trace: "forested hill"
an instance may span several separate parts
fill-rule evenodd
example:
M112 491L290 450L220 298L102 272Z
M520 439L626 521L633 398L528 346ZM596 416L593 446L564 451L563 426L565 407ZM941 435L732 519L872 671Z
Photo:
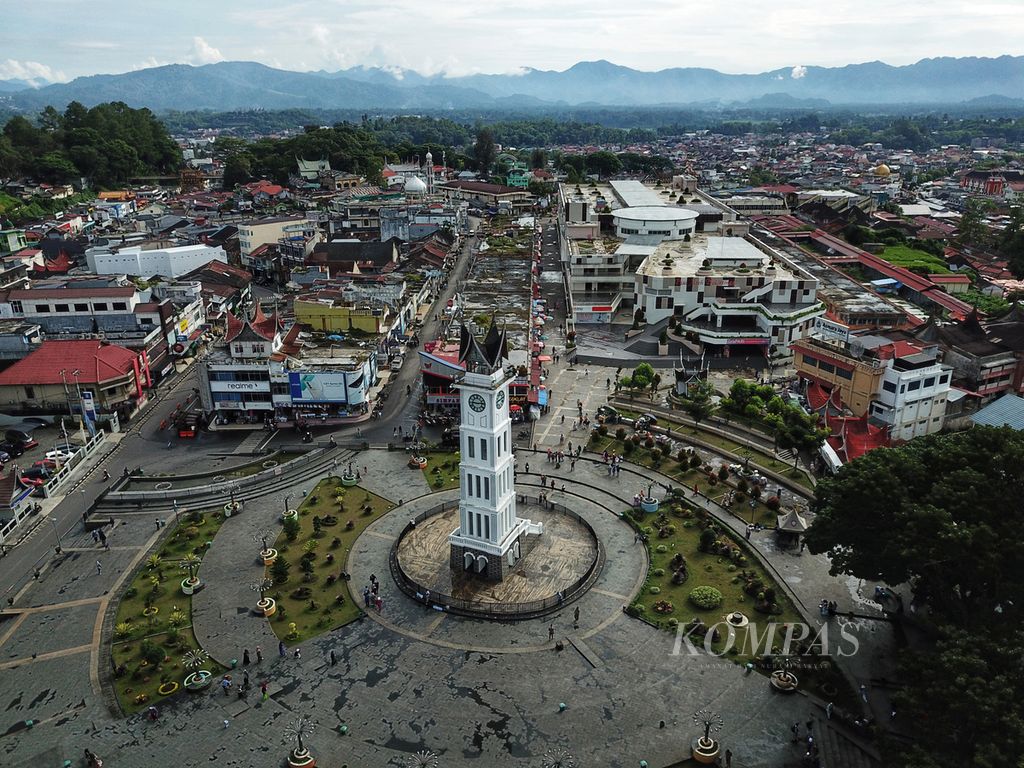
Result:
M53 183L77 182L84 177L96 188L121 184L133 176L155 173L177 173L181 163L181 153L162 123L147 109L133 109L120 102L100 104L88 109L78 102L71 102L62 113L51 107L45 108L34 122L20 114L7 121L0 136L0 177L28 177Z

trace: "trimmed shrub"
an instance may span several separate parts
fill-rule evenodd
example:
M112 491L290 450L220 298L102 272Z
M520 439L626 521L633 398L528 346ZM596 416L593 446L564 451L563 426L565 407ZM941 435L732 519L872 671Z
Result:
M689 592L688 599L693 605L700 609L707 610L717 608L721 603L723 599L721 592L716 588L709 586L698 586Z

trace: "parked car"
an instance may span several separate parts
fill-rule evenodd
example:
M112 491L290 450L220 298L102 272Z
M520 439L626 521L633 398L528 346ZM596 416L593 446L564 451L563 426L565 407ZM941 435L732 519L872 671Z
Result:
M0 444L0 450L9 455L9 457L16 458L21 456L25 451L25 449L21 443L7 441Z
M54 450L46 452L45 457L48 460L57 461L63 463L69 461L75 455L75 451L71 451L61 447L59 447Z
M51 472L44 466L33 466L33 467L22 471L21 474L22 478L45 480L51 476Z
M0 465L10 461L11 457L8 453L4 451L0 451Z
M35 461L32 465L33 468L39 467L43 467L49 470L53 471L57 469L57 460L47 458Z
M11 442L22 443L24 451L39 444L29 433L18 429L8 429L5 434L5 440Z

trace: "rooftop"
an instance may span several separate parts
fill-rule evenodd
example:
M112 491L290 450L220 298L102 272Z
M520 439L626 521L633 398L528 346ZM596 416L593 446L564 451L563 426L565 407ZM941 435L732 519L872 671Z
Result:
M32 384L36 385L61 384L66 380L75 382L74 371L78 371L77 381L82 384L95 384L122 377L132 371L136 362L136 353L123 347L107 344L95 339L80 340L47 340L36 350L0 373L0 385ZM63 370L65 379L60 376Z

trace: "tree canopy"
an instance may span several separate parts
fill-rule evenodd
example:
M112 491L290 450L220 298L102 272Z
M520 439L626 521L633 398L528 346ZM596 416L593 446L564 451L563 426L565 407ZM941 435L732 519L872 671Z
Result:
M834 574L848 574L895 584L909 581L939 619L967 628L977 621L1013 612L1024 587L1024 545L1018 532L1024 520L1024 434L1009 428L976 427L966 432L920 437L900 447L873 450L843 468L836 477L824 480L816 488L817 519L805 538L812 553L828 552Z
M90 184L102 187L123 183L134 175L177 172L181 161L181 153L160 122L148 109L133 109L120 102L100 104L88 110L78 102L71 102L62 114L52 107L44 108L35 124L24 116L18 115L7 121L0 136L0 174L29 176L52 183L66 183L85 178Z
M922 768L952 765L985 768L1019 764L1024 756L1024 679L1020 669L1020 649L1024 644L1019 608L1024 581L1024 546L1019 535L1024 518L1024 434L1009 427L975 427L965 432L919 437L898 448L873 450L842 468L836 477L824 480L816 487L816 518L804 539L812 553L828 553L833 575L846 574L896 585L909 582L924 609L915 612L918 621L930 622L938 636L934 644L900 652L900 689L893 698L902 720L928 736L902 745L899 765Z

